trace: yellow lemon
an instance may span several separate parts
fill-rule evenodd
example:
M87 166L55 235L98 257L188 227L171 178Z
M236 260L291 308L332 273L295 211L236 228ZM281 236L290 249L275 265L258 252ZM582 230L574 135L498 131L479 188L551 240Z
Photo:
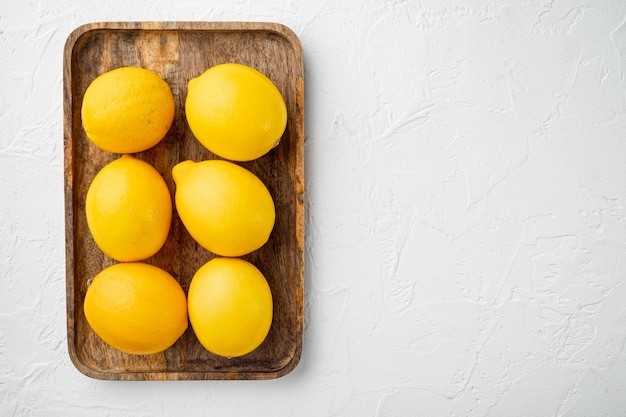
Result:
M155 254L164 244L169 232L172 213L172 199L164 179L151 165L130 155L123 155L102 168L92 180L86 195L85 208L88 227L97 246L108 256L119 261L126 262L144 260Z
M84 313L90 326L103 341L114 348L127 353L136 354L149 354L164 351L175 343L182 335L188 326L187 304L185 294L177 280L167 272L155 266L143 263L119 263L105 269L95 276L87 290L84 301Z
M274 147L280 139L286 127L287 113L285 102L280 92L273 82L262 73L246 65L231 63L212 66L200 76L189 81L185 106L187 120L193 134L208 150L221 157L236 161L248 161L261 157Z
M218 255L233 257L245 255L263 246L268 240L273 228L275 219L275 208L272 196L261 180L250 171L234 163L222 160L207 160L196 163L188 160L175 165L172 171L173 178L176 184L175 205L181 220L193 238L204 248Z
M97 146L103 150L115 153L133 153L143 151L156 145L167 133L173 121L175 108L174 98L168 84L158 75L146 69L134 67L121 67L105 73L93 80L86 90L83 99L81 111L82 121L87 137Z
M215 258L201 267L192 278L188 293L188 314L193 330L201 344L209 351L217 355L228 357L242 356L255 350L265 339L271 326L273 306L271 290L264 276L253 264L238 258Z

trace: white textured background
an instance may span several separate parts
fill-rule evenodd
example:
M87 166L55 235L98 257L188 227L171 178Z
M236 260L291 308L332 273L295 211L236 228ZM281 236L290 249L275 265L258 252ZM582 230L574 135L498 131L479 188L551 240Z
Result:
M0 1L0 416L459 416L581 416L626 417L626 4L623 0L325 1L127 1ZM301 39L305 57L307 226L305 343L301 362L291 374L273 381L110 382L87 379L72 366L66 348L62 128L62 54L67 35L80 24L110 20L228 20L273 21L289 25Z

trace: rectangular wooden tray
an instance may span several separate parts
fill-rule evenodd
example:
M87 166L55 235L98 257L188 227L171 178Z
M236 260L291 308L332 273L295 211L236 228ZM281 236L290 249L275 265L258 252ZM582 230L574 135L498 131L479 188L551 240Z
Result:
M70 359L82 373L93 378L115 380L196 380L219 379L268 379L283 376L295 368L301 355L303 324L304 215L304 145L303 60L300 42L294 33L283 25L271 23L161 22L126 22L122 23L95 23L79 27L67 38L64 54L64 171L65 179L67 335ZM158 145L135 156L151 163L163 176L173 196L175 189L171 174L172 165L187 159L198 161L217 157L200 145L190 131L185 118L184 107L188 81L212 66L227 62L247 64L266 74L277 86L285 99L288 111L287 128L278 146L258 160L239 164L254 172L266 184L274 199L277 210L275 227L267 244L245 257L262 271L268 280L274 299L274 315L270 332L261 346L250 354L237 358L228 359L211 354L200 345L191 328L170 348L163 353L145 356L124 354L108 346L97 337L86 322L83 310L83 300L89 282L99 271L115 262L103 254L92 240L86 223L84 201L91 180L102 167L120 156L99 150L88 140L82 127L80 111L83 95L90 82L100 74L121 66L140 66L154 71L168 82L176 100L176 116L170 131ZM215 256L194 243L174 210L169 238L163 248L146 262L162 267L178 279L186 292L195 270Z

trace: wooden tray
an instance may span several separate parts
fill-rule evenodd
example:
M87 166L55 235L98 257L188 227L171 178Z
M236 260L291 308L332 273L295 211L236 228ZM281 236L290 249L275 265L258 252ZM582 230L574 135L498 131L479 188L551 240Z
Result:
M304 181L303 59L299 40L291 30L279 24L262 23L152 22L94 23L77 28L68 38L64 53L64 169L65 181L67 334L70 358L83 374L94 378L116 380L269 379L285 375L297 365L301 354L303 325ZM115 261L103 255L93 241L87 228L84 206L85 195L91 180L102 167L120 156L102 151L88 140L82 127L80 112L84 92L92 80L104 72L123 66L140 66L156 72L169 83L176 101L176 114L174 122L166 137L154 148L135 154L139 158L148 161L162 174L173 196L175 189L170 170L179 161L213 159L217 157L200 145L188 128L184 111L187 82L212 66L226 62L236 62L254 67L272 79L284 96L288 111L287 128L278 146L264 156L252 162L240 163L260 177L271 192L277 209L276 224L268 243L245 258L257 266L265 275L272 290L274 301L274 318L268 337L258 349L243 357L229 359L212 355L199 344L190 326L183 336L165 352L147 356L125 354L111 348L99 339L87 324L83 310L83 300L90 279ZM214 256L194 242L174 211L170 234L164 247L146 262L160 266L178 278L185 292L195 271Z

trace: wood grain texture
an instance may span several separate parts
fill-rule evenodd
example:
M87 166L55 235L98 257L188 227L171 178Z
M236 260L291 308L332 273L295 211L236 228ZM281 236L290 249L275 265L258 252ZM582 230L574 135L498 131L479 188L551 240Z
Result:
M157 22L132 22L128 23L94 23L77 28L67 39L64 56L64 150L66 233L66 283L68 348L72 361L81 372L93 378L119 380L261 379L279 378L294 369L301 355L303 324L304 235L304 106L303 58L299 41L293 32L280 24L264 23ZM109 347L96 336L87 324L83 311L83 299L90 280L104 268L116 262L103 254L92 240L86 224L84 199L91 180L102 167L120 156L99 149L88 140L82 127L80 109L84 92L93 79L105 72L121 66L138 66L154 71L169 83L176 101L175 120L166 137L156 146L135 156L152 164L163 176L173 197L175 189L170 170L178 162L189 159L197 161L218 158L196 141L185 120L184 103L188 81L212 66L228 62L236 62L251 66L266 74L278 87L286 101L288 112L287 128L277 147L257 160L240 164L253 172L266 184L274 199L277 210L276 224L267 244L244 258L256 265L267 277L274 299L274 318L268 337L258 349L242 357L229 359L212 355L199 344L191 328L169 349L163 353L145 356L124 354ZM170 233L164 247L146 262L162 267L178 279L186 292L195 270L215 256L195 243L174 211Z

